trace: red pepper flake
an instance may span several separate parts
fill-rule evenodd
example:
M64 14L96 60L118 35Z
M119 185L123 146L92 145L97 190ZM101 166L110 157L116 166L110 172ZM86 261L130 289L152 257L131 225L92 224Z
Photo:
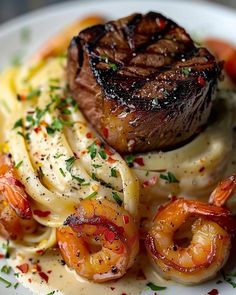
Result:
M35 265L37 272L41 272L41 270L42 270L40 265L38 264L36 264L36 267Z
M114 153L106 146L104 149L105 153L109 156L112 156Z
M140 166L144 166L144 161L142 157L139 157L135 158L134 162L138 164Z
M143 182L142 187L144 188L148 187L153 186L156 184L157 180L157 176L153 176L152 178Z
M41 217L47 217L52 213L49 211L44 211L38 210L34 210L33 212L36 216Z
M86 138L89 138L87 139L92 138L92 134L93 133L89 132L87 133L86 134Z
M106 241L107 241L111 243L115 240L115 235L112 231L108 230L105 230L104 234Z
M199 172L203 172L205 169L204 165L203 168L202 166L199 170Z
M37 250L36 253L39 254L44 254L45 252L45 250L41 249L39 250Z
M206 83L205 79L201 76L200 77L199 75L197 80L198 84L202 86L203 87L204 87Z
M4 258L6 256L4 254L0 253L0 259Z
M46 281L47 284L49 279L48 275L43 272L39 272L39 276L45 281Z
M31 283L32 283L32 279L30 278L28 278L28 282Z
M98 139L95 140L96 145L101 146L101 141Z
M47 273L50 274L52 273L52 270L48 270Z
M108 138L109 132L110 131L106 128L103 128L102 131L103 136L106 138Z
M107 161L111 164L115 163L117 161L111 157L108 157Z
M126 293L122 293L121 295L128 295Z
M217 289L212 289L212 290L207 293L207 294L212 295L218 295L219 293Z
M24 264L16 266L16 268L17 268L23 273L27 273L29 269L29 265L26 263L24 263Z
M34 128L34 130L37 134L38 133L41 131L41 127L39 126L38 126Z
M123 218L124 223L127 224L129 223L129 216L128 215L124 215Z
M165 23L167 23L162 19L161 18L158 20L159 22L160 29L163 29L165 27Z

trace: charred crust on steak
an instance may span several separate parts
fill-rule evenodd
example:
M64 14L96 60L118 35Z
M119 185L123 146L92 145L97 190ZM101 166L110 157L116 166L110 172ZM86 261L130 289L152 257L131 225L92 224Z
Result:
M68 53L68 77L71 93L78 102L82 111L102 136L102 128L108 128L109 132L108 138L103 138L116 150L123 153L148 151L158 149L172 148L192 138L206 123L209 116L217 85L217 80L221 73L221 67L207 49L195 46L192 40L185 30L169 19L158 13L150 12L145 15L137 14L101 25L97 25L84 30L72 40ZM120 139L119 141L117 130L120 130Z

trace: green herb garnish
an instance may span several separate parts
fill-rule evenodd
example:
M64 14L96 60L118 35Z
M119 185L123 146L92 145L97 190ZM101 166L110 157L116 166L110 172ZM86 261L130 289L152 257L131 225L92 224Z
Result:
M232 273L229 273L227 274L223 272L225 271L221 271L224 281L231 285L233 288L236 288L236 282L232 281L234 280L232 279L236 277L236 272Z
M70 172L71 172L72 167L75 161L76 161L76 157L73 156L69 158L70 159L65 160L66 164L66 170Z
M96 192L94 192L92 193L85 198L86 199L92 199L99 193Z
M26 100L30 100L34 98L39 97L41 94L41 90L39 89L34 89L26 96Z
M117 177L117 170L115 168L111 168L111 176L113 177Z
M83 184L85 181L86 180L77 176L72 175L72 178L79 182L81 184Z
M53 157L56 159L57 159L64 155L64 154L55 153L57 154Z
M14 125L12 129L17 129L15 128L23 127L23 122L22 118L18 120L17 120Z
M10 251L9 246L9 240L7 240L7 242L2 244L2 250L3 248L5 258L7 258L7 260L10 256L9 249Z
M125 159L127 164L129 165L133 165L134 159L135 161L135 156L131 155L128 155L128 157L127 155Z
M6 286L6 288L8 288L12 286L12 283L1 277L0 276L0 281L4 283Z
M94 159L96 157L97 151L97 146L96 142L94 142L88 147L87 148L87 149L90 155L91 159Z
M62 168L59 169L59 170L63 177L67 176L66 175Z
M182 68L182 72L185 76L189 76L191 69L187 67L183 67L185 68Z
M22 159L21 161L16 164L15 163L15 168L18 169L20 169L18 168L22 165L23 161Z
M112 196L113 198L119 206L121 206L123 202L119 196L116 192L112 192Z
M160 177L160 178L167 181L169 183L179 183L179 181L175 176L173 173L169 172L166 173L168 174L162 174L161 172Z
M1 272L6 274L10 274L10 273L12 269L10 266L6 265L4 265L3 267L2 265Z
M106 153L105 153L104 149L102 149L97 153L99 154L101 158L105 160L107 157Z
M165 287L156 285L150 282L145 285L147 286L153 291L160 291L168 289Z
M95 168L99 168L103 166L102 165L94 164L91 165Z

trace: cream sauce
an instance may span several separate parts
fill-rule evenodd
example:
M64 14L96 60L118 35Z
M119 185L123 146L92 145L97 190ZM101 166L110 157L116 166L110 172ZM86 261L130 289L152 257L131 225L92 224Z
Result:
M63 265L60 254L55 251L52 251L39 257L16 255L16 257L8 260L9 265L13 268L16 273L20 273L19 269L15 266L28 263L29 267L28 273L24 274L19 274L18 281L25 287L31 290L35 294L47 294L55 290L55 295L86 295L91 294L102 295L106 294L107 295L136 295L140 294L145 288L147 281L156 281L163 283L164 281L156 275L154 275L154 271L150 268L148 259L144 256L138 258L136 263L128 273L122 278L118 280L100 284L93 283L86 280L77 275L74 271L70 270L67 266ZM39 273L35 271L35 264L36 260L44 273L47 274L49 279L47 284L40 276ZM143 274L142 270L149 274L147 280Z

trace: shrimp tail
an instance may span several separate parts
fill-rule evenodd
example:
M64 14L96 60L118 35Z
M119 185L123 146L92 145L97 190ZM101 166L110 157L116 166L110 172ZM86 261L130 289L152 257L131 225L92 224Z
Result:
M236 174L235 174L220 182L210 196L209 201L209 203L214 205L220 207L224 206L227 201L232 195L235 190L236 184Z

